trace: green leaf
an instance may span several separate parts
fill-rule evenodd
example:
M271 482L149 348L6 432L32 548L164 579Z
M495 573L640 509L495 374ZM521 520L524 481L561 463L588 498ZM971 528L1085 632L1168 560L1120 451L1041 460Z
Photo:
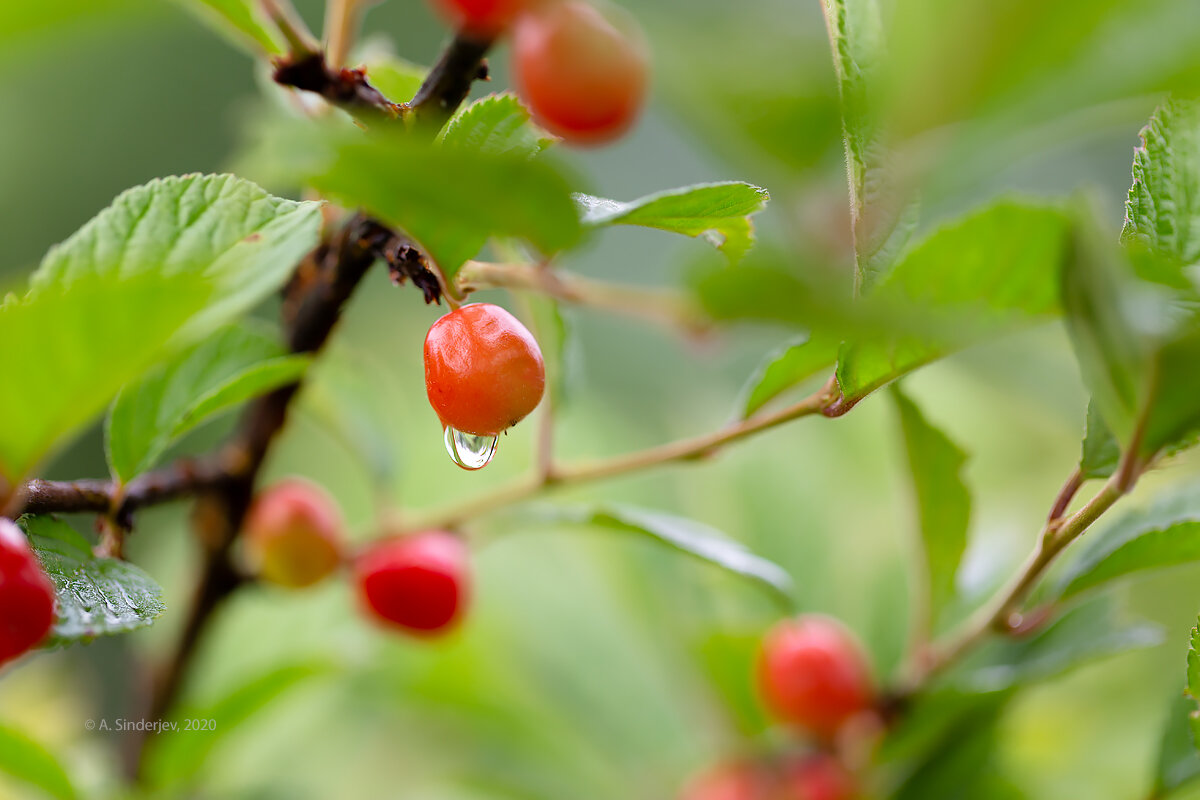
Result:
M1155 772L1154 797L1163 797L1200 777L1200 754L1193 739L1191 715L1196 711L1196 702L1185 693L1176 691L1173 695L1163 730Z
M548 255L572 246L580 239L581 229L565 178L543 160L432 146L406 138L384 135L356 136L334 141L335 154L332 162L316 170L311 180L316 187L347 206L366 208L370 213L409 233L434 260L448 281L492 236L524 239Z
M695 662L700 666L709 683L722 702L722 706L732 717L739 732L749 736L757 735L771 727L756 690L755 669L762 638L761 631L737 633L722 630L709 633L694 643L692 650Z
M113 203L64 242L51 249L31 279L33 294L92 274L126 278L151 272L162 275L201 275L216 288L204 314L190 324L187 334L200 338L230 318L249 309L280 288L303 256L317 244L321 220L320 203L291 201L272 196L254 184L230 175L192 175L155 180L122 193Z
M852 405L879 387L923 365L985 337L1051 317L1058 311L1058 276L1064 253L1068 218L1056 208L1009 201L1001 201L932 233L912 250L878 283L870 298L876 302L921 305L935 312L956 312L961 322L955 331L945 331L935 336L900 335L889 337L872 337L842 345L837 378L847 405Z
M223 329L133 385L122 390L110 412L105 432L109 464L115 478L123 483L154 466L171 444L208 419L249 399L299 379L310 361L306 356L286 356L283 347L269 334L243 326L231 326Z
M0 372L12 378L0 396L0 448L0 475L14 483L31 472L36 464L79 431L103 410L123 385L138 377L169 349L183 327L207 305L213 287L195 275L88 275L65 287L51 287L26 298L8 300L0 308L0 341L10 344L0 348Z
M20 731L0 723L0 771L30 786L40 790L47 796L63 800L71 800L78 797L78 793L64 768L50 751Z
M67 524L49 516L24 516L18 522L27 534L43 568L55 584L57 619L47 646L63 645L105 635L125 632L150 625L165 610L162 588L140 568L121 560L96 557L85 539Z
M1117 470L1121 456L1120 445L1096 409L1095 402L1089 402L1087 412L1086 431L1082 446L1079 468L1081 479L1086 480L1107 478Z
M1147 508L1129 512L1096 533L1091 534L1079 545L1077 554L1058 582L1059 594L1065 598L1139 572L1200 561L1200 490L1192 486L1186 486L1159 498Z
M182 5L231 41L254 56L283 54L284 50L277 32L270 27L259 13L259 4L253 0L176 0Z
M751 552L743 545L727 538L717 530L696 521L655 511L619 505L576 509L558 509L548 513L548 519L603 527L645 535L677 550L720 567L727 571L752 580L768 590L787 607L794 607L794 592L790 576L782 567Z
M942 679L954 690L968 692L995 692L1060 676L1084 664L1129 650L1154 646L1162 642L1161 628L1149 622L1125 619L1119 614L1113 597L1102 596L1073 609L1031 638L1016 640L990 641L970 655Z
M370 83L392 102L400 102L413 98L429 72L427 68L398 57L389 53L381 54L366 52L359 60L364 64Z
M765 208L770 196L765 190L744 182L724 182L696 185L657 193L629 202L622 202L581 194L575 195L582 212L584 225L595 228L617 224L634 225L672 232L695 238L702 236L720 250L733 262L740 260L754 243L753 224L750 217Z
M530 114L514 93L504 92L479 99L462 109L450 119L439 136L443 146L496 155L508 155L532 158L547 148L555 140L531 122Z
M742 390L739 411L741 418L748 418L773 399L831 366L835 363L840 342L836 337L820 336L813 338L805 335L795 339L769 354L752 375Z
M1179 265L1190 265L1200 261L1200 187L1200 101L1173 99L1161 106L1141 133L1141 145L1134 151L1133 180L1126 203L1126 218L1121 241L1140 245L1169 256Z
M1192 629L1187 656L1187 679L1186 694L1194 701L1200 701L1200 623ZM1192 738L1194 746L1200 748L1200 711L1193 709L1189 715Z
M577 341L558 300L545 294L528 292L522 295L527 302L533 330L545 360L548 387L553 408L562 409L566 401L580 354L577 350Z
M157 739L152 746L147 770L151 784L160 787L187 783L197 777L221 746L236 738L236 734L260 712L282 697L316 678L325 677L335 672L336 667L331 663L314 661L286 665L252 677L213 703L203 706L189 705L173 715L172 723L176 727ZM213 722L210 730L185 730L186 721Z
M897 387L893 387L892 393L898 412L909 465L909 473L914 483L928 594L930 620L936 620L939 613L956 595L955 578L966 547L971 505L971 496L964 482L962 472L967 459L966 454L941 431L929 423L919 408Z

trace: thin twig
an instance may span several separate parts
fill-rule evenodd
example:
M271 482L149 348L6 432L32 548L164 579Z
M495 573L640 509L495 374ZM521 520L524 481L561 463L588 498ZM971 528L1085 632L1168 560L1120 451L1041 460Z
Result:
M475 80L488 80L488 70L485 57L492 44L492 40L476 38L459 33L445 49L410 102L404 105L409 116L425 128L437 130L467 98Z
M336 67L344 66L355 37L363 4L362 0L328 0L325 22L325 50L327 61Z

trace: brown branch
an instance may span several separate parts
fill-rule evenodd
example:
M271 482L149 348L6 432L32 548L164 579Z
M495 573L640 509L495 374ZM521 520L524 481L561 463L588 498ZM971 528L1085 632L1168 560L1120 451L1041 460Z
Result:
M304 54L297 56L289 55L276 60L272 78L278 84L318 94L333 106L343 109L353 116L368 119L398 119L404 107L390 101L368 81L365 69L356 69L329 67L322 52Z
M404 105L406 113L423 126L436 129L441 127L469 95L473 83L478 80L487 80L489 76L485 57L493 42L489 39L479 39L460 33L448 45L410 102Z

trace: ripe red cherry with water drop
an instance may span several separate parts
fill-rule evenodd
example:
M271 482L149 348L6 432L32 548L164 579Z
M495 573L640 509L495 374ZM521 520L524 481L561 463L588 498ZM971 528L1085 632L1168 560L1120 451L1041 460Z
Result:
M10 520L0 518L0 665L29 651L49 635L55 619L55 602L54 585L42 569L21 530Z
M638 32L622 30L592 6L581 0L565 0L540 6L517 19L514 29L514 74L518 92L539 124L570 143L599 144L618 138L632 125L643 105L647 89L648 55Z
M803 728L819 738L832 739L846 722L873 707L874 691L869 669L861 648L847 629L835 620L819 615L805 615L781 622L769 631L762 644L758 672L760 690L767 709L776 718Z
M483 38L491 38L504 32L521 12L534 4L538 0L436 0L433 4L438 12L456 28L468 34Z
M255 499L247 515L245 526L245 544L252 569L265 581L289 588L303 588L317 583L335 571L340 564L344 525L336 502L319 486L301 479L287 479L264 489Z
M534 337L512 314L493 304L471 304L445 315L430 328L424 344L425 379L428 398L443 425L476 436L496 436L528 415L540 403L545 387L545 370L543 357Z
M462 618L470 600L470 579L467 548L460 538L448 532L432 531L383 541L373 546L356 561L355 575L360 604L368 616L387 626L420 636L437 636L452 630Z

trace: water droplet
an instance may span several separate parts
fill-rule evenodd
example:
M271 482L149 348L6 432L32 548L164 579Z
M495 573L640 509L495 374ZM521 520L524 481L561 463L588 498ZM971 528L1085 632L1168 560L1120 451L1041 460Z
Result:
M498 436L479 436L459 431L448 425L444 431L444 439L446 448L453 462L462 468L468 470L477 470L482 468L490 462L496 451Z

